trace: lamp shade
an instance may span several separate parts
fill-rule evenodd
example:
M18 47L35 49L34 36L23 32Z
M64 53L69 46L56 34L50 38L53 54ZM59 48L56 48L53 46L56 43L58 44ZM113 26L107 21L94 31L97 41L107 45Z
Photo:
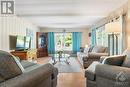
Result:
M121 31L121 29L120 22L111 22L105 25L105 31L109 33L120 33Z
M87 45L86 43L85 48L88 48L88 44Z

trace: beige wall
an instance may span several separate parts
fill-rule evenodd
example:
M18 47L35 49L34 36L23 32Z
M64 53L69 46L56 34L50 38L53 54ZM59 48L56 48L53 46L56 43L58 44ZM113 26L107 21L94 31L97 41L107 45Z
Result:
M130 47L130 19L128 19L127 22L127 47Z
M128 15L129 13L128 17L130 20L130 0L128 0Z
M35 48L36 46L36 31L38 31L38 28L36 27L32 24L26 20L25 19L14 16L2 17L1 15L0 20L0 49L2 50L9 51L9 35L19 35L26 36L26 30L27 28L32 30L33 32L34 37L33 38L32 43L34 44L31 44L31 48Z
M127 21L127 47L130 47L130 0L128 0L128 8Z
M74 28L72 29L65 29L67 33L68 32L82 32L82 41L81 46L83 46L83 48L86 44L90 44L90 38L88 37L89 35L89 29L85 28L76 28L78 29ZM59 29L47 28L41 28L40 31L43 32L63 32L63 29Z

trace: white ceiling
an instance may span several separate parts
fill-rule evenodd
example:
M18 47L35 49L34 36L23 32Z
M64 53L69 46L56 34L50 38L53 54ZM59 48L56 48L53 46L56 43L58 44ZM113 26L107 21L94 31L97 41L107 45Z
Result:
M128 1L126 0L15 0L16 8L16 13L17 15L25 18L31 21L31 22L39 27L43 27L60 28L69 28L80 27L87 26L91 25L97 21L105 17L111 12L120 7Z

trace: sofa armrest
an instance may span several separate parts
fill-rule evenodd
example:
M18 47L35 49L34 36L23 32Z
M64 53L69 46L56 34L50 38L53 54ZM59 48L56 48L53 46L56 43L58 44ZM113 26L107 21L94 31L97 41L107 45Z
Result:
M121 66L123 62L126 57L126 55L115 55L113 56L105 57L103 61L102 60L102 64L106 64L111 65Z
M95 70L97 65L102 63L95 61L86 69L85 70L85 77L90 80L95 80Z
M54 67L52 77L52 79L57 78L58 73L58 69Z
M46 84L51 84L51 81L49 81L47 82L46 80L50 78L51 79L54 67L50 64L49 63L44 65L43 65L29 72L26 72L14 78L10 79L5 82L6 87L36 87L40 84L44 82L45 79L45 85Z
M115 80L113 81L117 80L116 81L120 78L117 77L120 77L121 74L119 73L123 73L124 74L126 79L130 81L130 68L115 66L103 64L101 65L97 65L96 67L96 71L95 69L96 73L96 76L99 77L105 78L111 80Z

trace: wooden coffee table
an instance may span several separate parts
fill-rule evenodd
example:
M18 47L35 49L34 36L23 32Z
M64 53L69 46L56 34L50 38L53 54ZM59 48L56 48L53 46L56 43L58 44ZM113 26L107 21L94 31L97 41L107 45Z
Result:
M70 64L69 60L70 56L69 54L64 54L60 55L57 53L55 54L51 54L52 59L53 63L53 65L57 63L58 62L64 62L68 64Z

